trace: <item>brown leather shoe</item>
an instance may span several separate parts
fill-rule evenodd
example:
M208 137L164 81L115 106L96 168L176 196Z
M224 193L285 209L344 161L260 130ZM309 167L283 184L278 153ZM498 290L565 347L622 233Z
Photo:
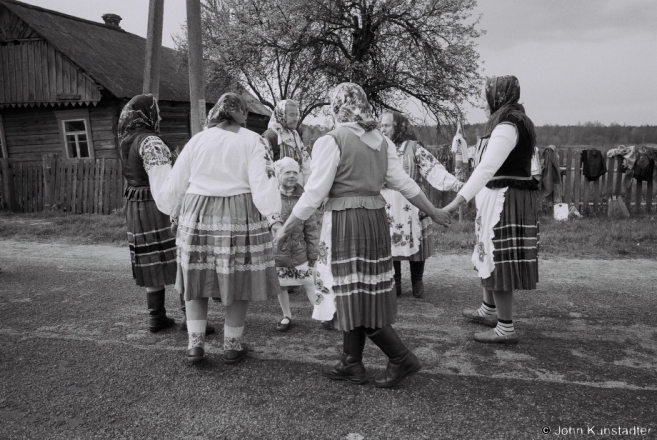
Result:
M335 365L329 365L322 367L322 375L330 379L348 381L355 384L362 384L367 383L366 370L362 362L362 358L343 354L341 360Z
M519 338L516 332L511 333L504 336L500 336L496 334L494 329L474 334L474 340L478 342L487 343L515 344L519 342Z
M235 364L239 362L246 357L248 353L248 349L242 344L242 350L226 350L224 353L224 364Z
M480 316L477 310L464 309L462 313L464 317L474 322L479 323L491 327L496 327L498 322L497 316Z
M193 347L187 351L186 358L186 359L191 365L197 364L203 361L204 359L204 349L200 347Z

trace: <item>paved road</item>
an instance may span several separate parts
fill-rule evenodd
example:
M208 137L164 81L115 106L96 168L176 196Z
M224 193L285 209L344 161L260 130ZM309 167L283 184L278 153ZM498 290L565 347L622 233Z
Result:
M285 335L273 330L279 313L276 299L253 306L247 322L246 339L253 352L249 360L235 367L221 364L221 335L210 338L208 362L198 369L183 363L187 337L176 328L154 335L146 331L145 296L132 282L127 249L108 246L81 246L0 240L0 438L366 438L538 438L591 436L590 427L597 438L637 438L615 435L646 429L644 438L657 438L657 313L657 262L645 260L572 260L556 258L542 260L540 290L518 295L516 324L522 339L518 346L503 347L472 342L471 333L484 329L460 319L460 309L479 303L479 287L467 256L449 255L432 258L427 264L427 299L415 300L408 293L400 300L398 331L424 362L423 371L396 390L379 390L370 385L360 387L327 381L317 375L319 366L337 357L342 335L322 330L308 318L311 310L302 293L292 297L298 325ZM386 359L369 343L365 363L371 375L382 369ZM214 302L209 319L221 329L223 309ZM177 318L177 299L171 291L166 304ZM542 427L550 427L551 435L541 434Z

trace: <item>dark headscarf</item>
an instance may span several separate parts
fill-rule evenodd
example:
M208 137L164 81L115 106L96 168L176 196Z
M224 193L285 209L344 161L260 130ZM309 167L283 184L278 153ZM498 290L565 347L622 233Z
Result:
M485 130L486 135L490 134L497 124L505 117L511 115L518 119L525 127L529 133L531 145L535 145L536 141L536 137L534 125L525 112L524 106L518 103L520 96L520 88L518 79L515 76L510 75L506 76L492 77L486 80L485 95L490 109L491 115L485 126Z
M393 119L393 131L391 139L395 144L399 144L406 141L410 140L417 141L417 137L413 132L410 125L410 122L407 117L400 113L395 111L390 111L385 113L391 115Z
M157 98L150 94L142 94L134 97L126 104L121 113L118 125L118 138L122 157L127 158L130 147L135 138L142 134L148 134L159 135L160 125L159 108L157 102Z
M229 92L222 95L209 113L207 119L207 125L209 129L224 121L235 121L231 113L242 113L245 117L245 121L248 114L247 106L243 97L236 93Z

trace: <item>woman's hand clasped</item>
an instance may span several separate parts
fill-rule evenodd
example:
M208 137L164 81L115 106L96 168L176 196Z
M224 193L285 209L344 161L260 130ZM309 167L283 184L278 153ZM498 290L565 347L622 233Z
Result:
M276 223L272 226L272 230L274 237L274 247L277 248L280 246L285 244L290 235L290 232L285 230L287 229L280 223Z
M430 216L433 221L438 224L447 227L451 224L451 216L450 212L443 209L436 208L431 214Z

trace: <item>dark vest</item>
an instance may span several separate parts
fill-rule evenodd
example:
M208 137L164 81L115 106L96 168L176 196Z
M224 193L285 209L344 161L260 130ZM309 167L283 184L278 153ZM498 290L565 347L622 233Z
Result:
M486 186L490 188L513 187L523 189L536 189L536 185L531 174L531 162L534 151L534 145L531 144L529 132L521 121L512 115L508 115L500 121L513 124L517 128L518 134L518 140L516 145L493 178Z
M341 155L333 185L329 193L330 198L361 196L379 196L384 182L388 167L387 144L385 138L379 151L372 149L348 128L339 128L326 134L334 138L340 149Z
M146 137L155 135L150 133L145 133L137 136L133 141L128 151L127 158L122 154L121 160L122 162L122 172L127 181L128 185L134 187L149 186L149 180L148 175L143 165L143 161L139 153L139 149L140 145Z

